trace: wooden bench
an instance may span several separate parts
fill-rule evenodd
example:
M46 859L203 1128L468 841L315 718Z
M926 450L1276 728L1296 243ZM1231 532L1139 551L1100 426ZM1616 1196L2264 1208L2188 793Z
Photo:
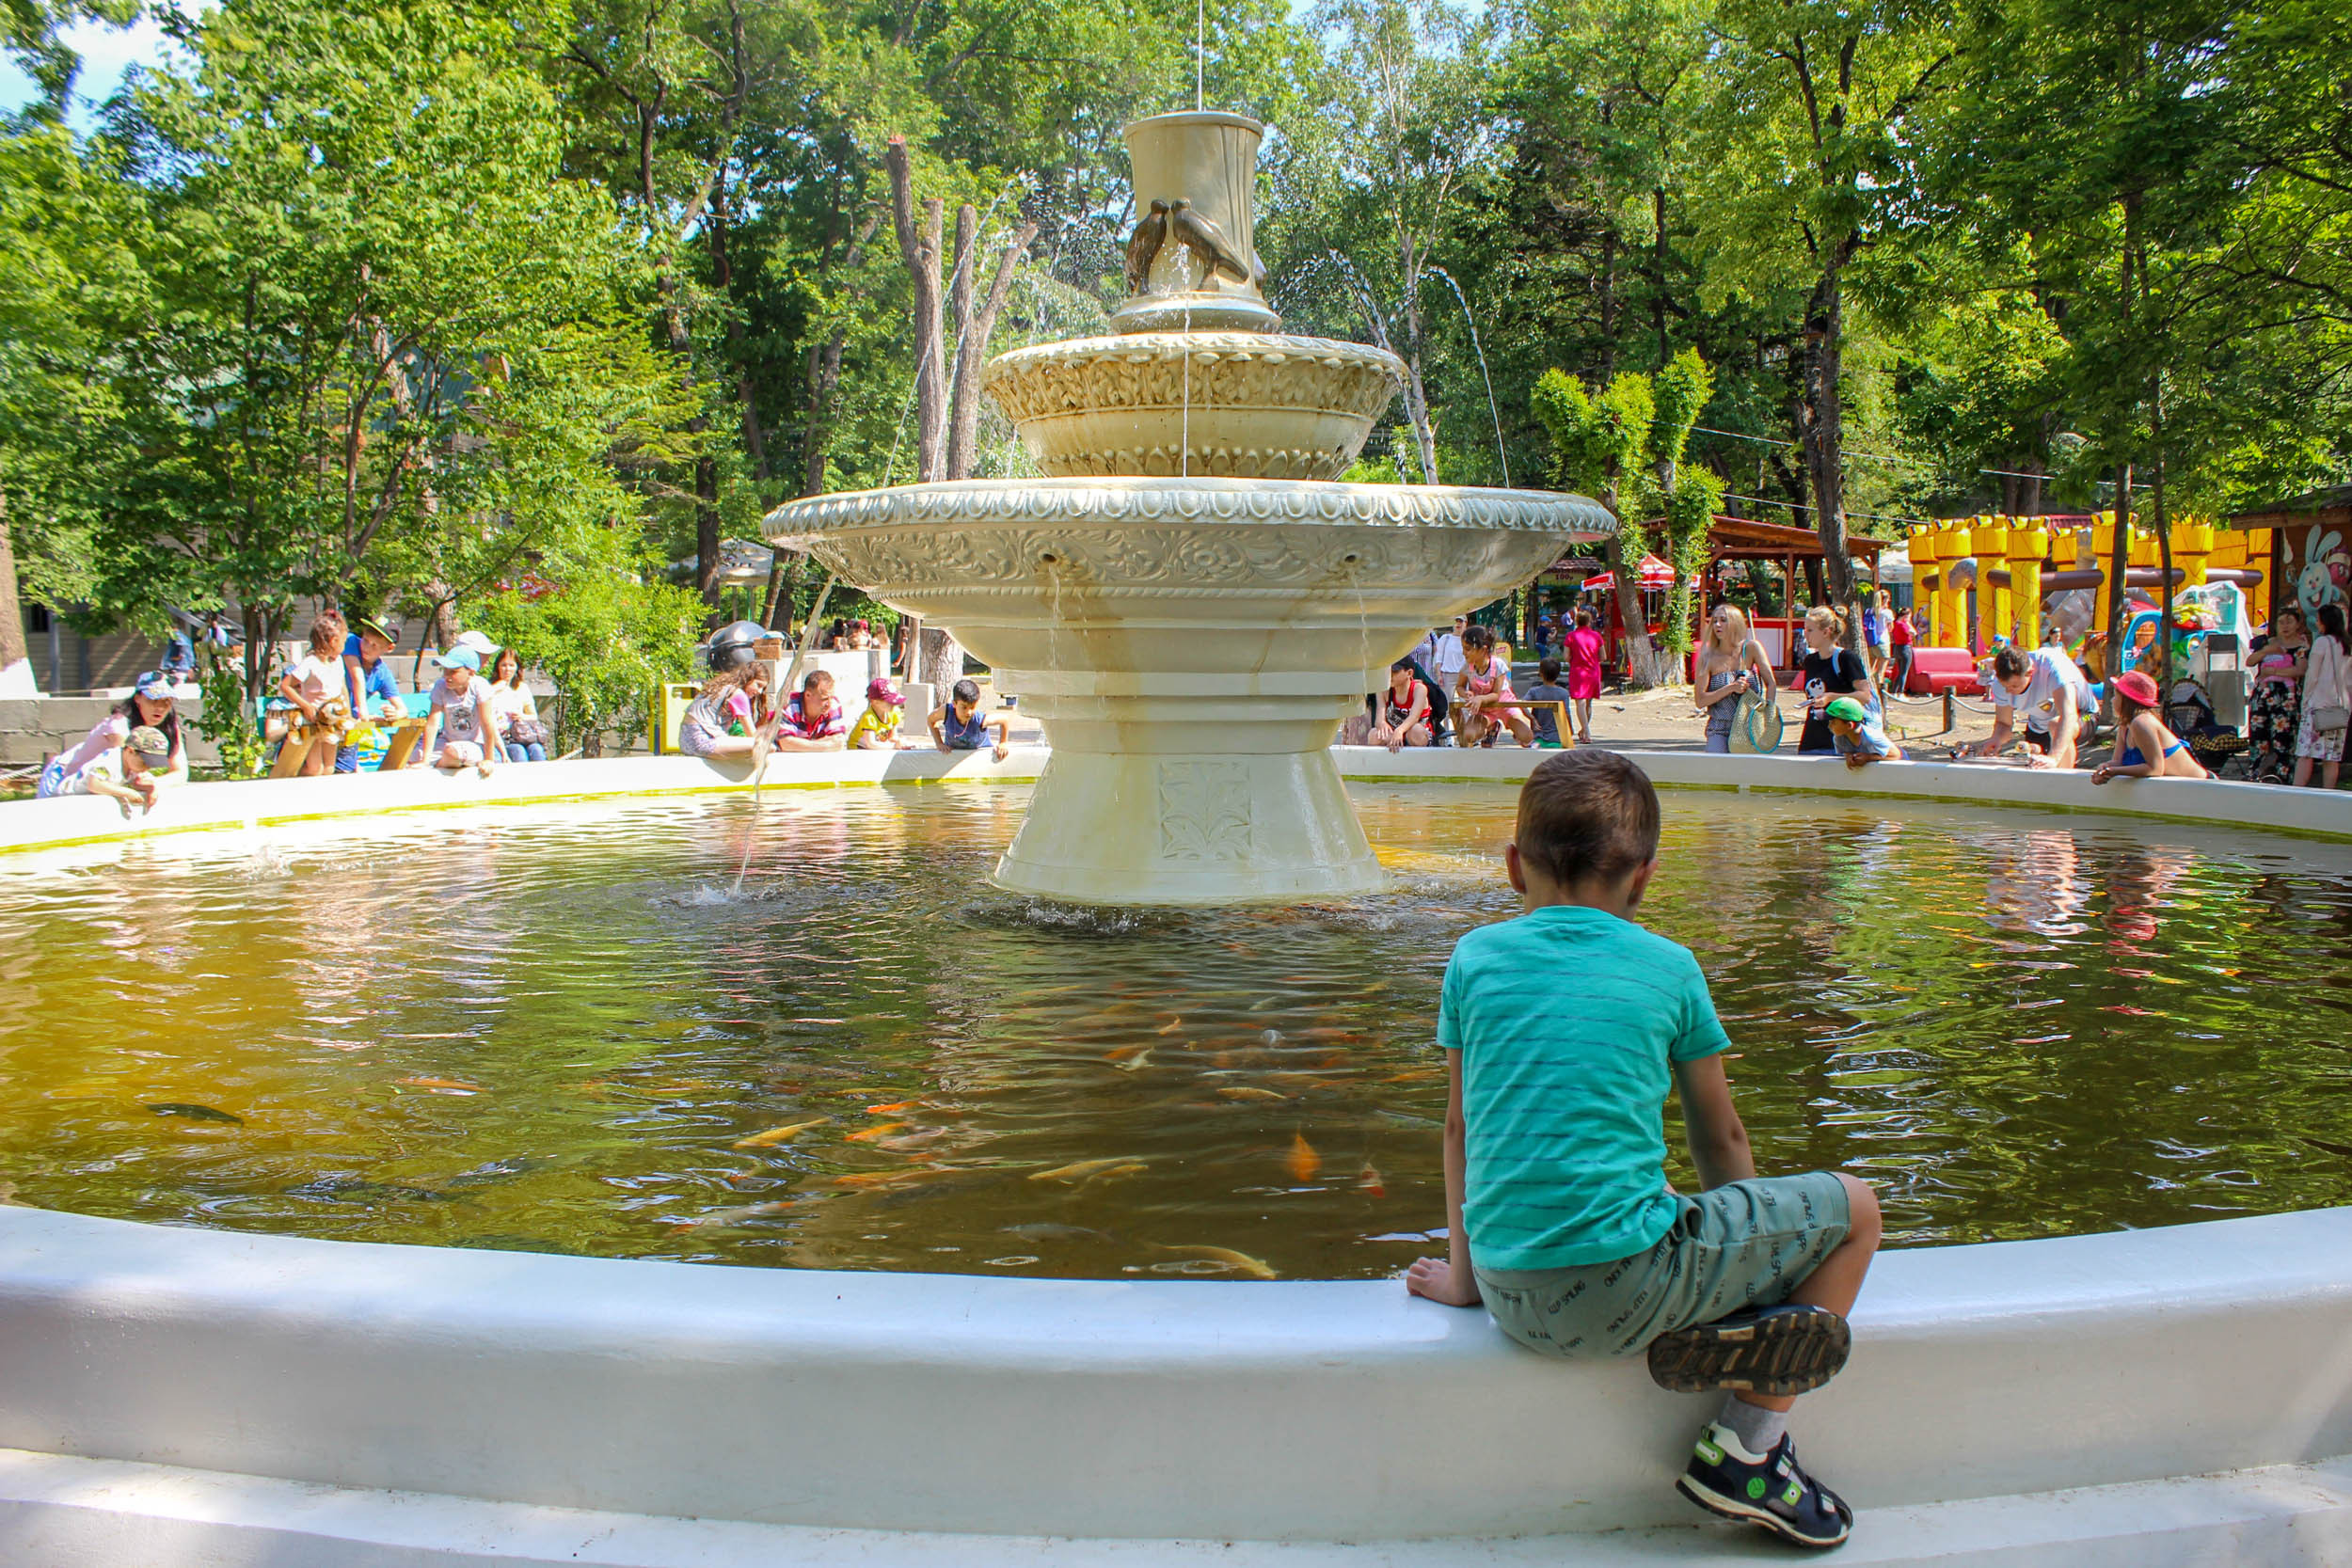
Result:
M296 713L290 716L290 723L270 774L274 780L298 776L311 747L320 739L333 736L340 743L351 725L312 725ZM389 740L375 771L397 771L408 766L418 749L421 746L428 727L428 718L410 715L397 721L380 720L371 721L376 729L389 731Z

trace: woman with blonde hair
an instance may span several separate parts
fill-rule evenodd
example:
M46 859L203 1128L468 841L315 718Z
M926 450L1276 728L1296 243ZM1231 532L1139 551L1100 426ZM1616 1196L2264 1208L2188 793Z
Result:
M1891 658L1891 632L1893 617L1890 593L1882 587L1874 592L1865 589L1861 614L1864 633L1865 659L1874 683L1883 684L1885 669Z
M1693 700L1706 716L1705 745L1708 752L1728 753L1743 699L1753 695L1776 704L1777 684L1766 651L1752 636L1744 610L1726 601L1718 603L1710 612L1705 637L1693 666Z
M1806 714L1800 738L1799 754L1837 755L1837 752L1826 715L1827 703L1836 696L1858 694L1866 708L1879 708L1882 705L1870 673L1861 660L1842 646L1847 622L1831 608L1817 605L1806 611L1803 631L1805 652L1798 668L1807 702Z

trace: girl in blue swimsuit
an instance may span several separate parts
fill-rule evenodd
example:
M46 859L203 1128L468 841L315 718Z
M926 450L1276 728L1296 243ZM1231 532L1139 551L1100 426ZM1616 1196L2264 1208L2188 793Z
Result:
M2156 717L2160 700L2153 679L2135 670L2117 676L2112 684L2121 723L2114 756L2092 771L2091 782L2099 785L2118 777L2153 778L2158 777L2208 778L2212 775L2189 754L2187 745Z

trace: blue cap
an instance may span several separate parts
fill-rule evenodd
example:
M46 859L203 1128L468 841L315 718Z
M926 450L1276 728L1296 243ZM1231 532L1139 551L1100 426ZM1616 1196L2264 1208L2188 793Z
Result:
M469 647L455 647L436 656L436 661L442 669L464 668L471 672L478 672L480 668L480 657Z
M150 671L138 676L134 684L136 695L158 701L174 698L173 680L162 671Z

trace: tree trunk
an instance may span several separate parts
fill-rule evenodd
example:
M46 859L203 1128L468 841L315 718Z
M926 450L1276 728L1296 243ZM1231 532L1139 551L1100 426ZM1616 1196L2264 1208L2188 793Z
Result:
M997 318L1008 298L1021 261L1039 230L1036 222L1025 222L1015 237L1000 254L986 294L975 303L974 284L979 238L974 208L966 204L958 211L957 251L950 308L957 336L951 380L951 407L946 478L969 479L975 463L980 396L980 373Z
M1816 533L1820 542L1828 595L1834 605L1851 608L1856 600L1856 584L1848 552L1842 474L1842 395L1839 384L1842 349L1842 267L1836 262L1825 268L1809 300L1805 335L1804 378L1800 409L1800 440L1814 502ZM1844 645L1858 660L1864 658L1858 617L1848 615Z
M916 369L917 478L926 483L945 478L946 404L942 347L943 328L942 260L944 201L936 198L925 199L922 227L916 228L909 157L903 136L891 137L885 152L891 186L894 231L913 285L913 336Z
M2110 590L2109 610L2106 630L2107 651L2102 674L2108 683L2124 669L2122 629L2126 615L2127 602L2125 585L2129 556L2129 498L2134 465L2127 461L2116 465L2117 505L2115 511L2116 523L2108 566Z
M1614 225L1612 221L1602 232L1598 306L1599 362L1597 372L1597 383L1604 388L1614 378L1616 363L1615 279L1617 239Z
M30 689L36 683L30 667L18 589L18 578L7 513L5 489L0 487L0 694L5 694L19 684ZM17 673L21 665L24 669L21 677Z
M920 629L919 679L933 686L933 703L945 703L954 683L962 678L963 650L952 635L944 629L927 625Z
M1603 543L1603 559L1613 577L1613 591L1624 628L1629 682L1644 689L1661 684L1662 676L1655 648L1649 638L1638 581L1638 556L1628 557L1621 531L1613 531ZM1600 499L1609 512L1622 523L1619 483L1613 476L1604 486Z
M1652 306L1653 325L1656 337L1659 366L1662 368L1670 358L1667 327L1667 272L1666 191L1662 186L1653 188L1654 249L1653 265L1655 273Z
M2158 546L2160 578L2159 594L2160 620L2157 634L2159 664L2156 675L2160 694L2169 689L2172 668L2169 650L2174 634L2174 589L2171 578L2173 561L2165 497L2165 468L2159 411L2154 421L2155 444L2153 458L2153 513Z

